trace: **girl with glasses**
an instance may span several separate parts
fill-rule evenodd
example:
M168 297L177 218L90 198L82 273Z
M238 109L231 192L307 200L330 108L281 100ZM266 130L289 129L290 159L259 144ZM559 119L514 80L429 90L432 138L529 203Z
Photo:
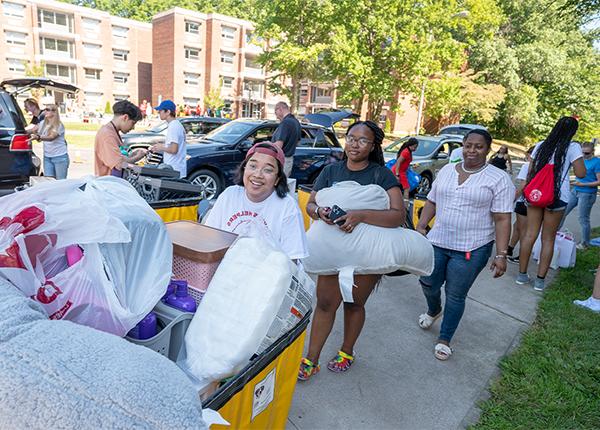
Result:
M44 157L43 168L45 176L53 177L58 180L67 178L69 163L69 159L67 147L67 143L65 139L65 130L64 126L61 122L57 105L51 104L44 109L44 118L36 127L31 135L31 139L43 142L44 152Z

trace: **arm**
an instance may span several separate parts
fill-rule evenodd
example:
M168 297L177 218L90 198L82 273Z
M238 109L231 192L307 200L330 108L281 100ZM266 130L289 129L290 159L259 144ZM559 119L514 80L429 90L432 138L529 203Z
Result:
M506 156L507 158L507 163L509 172L512 176L513 173L513 169L512 162L510 155L507 154Z
M396 163L396 167L395 172L396 170L396 175L399 179L400 175L400 166L405 160L405 158L401 155L397 158Z
M32 139L40 141L52 141L56 139L59 135L59 133L55 131L52 131L47 134L43 136L40 135L36 133L32 133L31 135Z
M596 181L587 183L584 183L579 181L575 181L574 185L576 186L585 187L593 187L600 186L600 172L599 172L597 173L596 174Z
M331 210L329 207L319 207L316 202L316 191L312 191L310 195L309 200L305 208L305 211L309 217L310 217L314 220L322 220L328 224L333 225L333 223L328 217Z
M174 142L172 142L168 145L159 143L151 146L150 150L153 152L159 153L163 153L176 154L178 151L178 143Z
M121 164L133 164L140 160L147 154L147 150L145 149L139 149L131 153L129 157L127 157L123 156L123 163ZM122 166L125 167L127 166Z
M587 172L583 158L579 158L575 160L574 160L572 164L573 169L576 177L581 179L585 178Z
M416 227L416 231L424 235L427 234L426 230L427 226L434 217L436 213L436 204L429 199L425 204L420 216L419 221Z
M344 221L340 228L348 232L360 223L364 223L382 227L393 228L401 226L405 222L406 214L402 194L399 187L395 186L386 191L390 199L390 209L386 210L349 210L346 215L341 216L337 221Z
M506 271L506 264L507 266L506 258L511 230L511 213L493 213L493 220L495 225L496 245L496 255L491 265L490 269L494 271L494 278L502 276Z

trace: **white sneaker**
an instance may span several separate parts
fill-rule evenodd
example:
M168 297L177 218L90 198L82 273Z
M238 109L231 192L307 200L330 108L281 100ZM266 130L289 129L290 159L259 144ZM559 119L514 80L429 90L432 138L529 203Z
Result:
M592 311L600 313L600 299L596 299L592 297L587 298L589 299L583 300L574 300L573 303L578 306L586 308Z
M576 246L576 249L579 250L585 250L589 247L588 246L582 243L578 243Z

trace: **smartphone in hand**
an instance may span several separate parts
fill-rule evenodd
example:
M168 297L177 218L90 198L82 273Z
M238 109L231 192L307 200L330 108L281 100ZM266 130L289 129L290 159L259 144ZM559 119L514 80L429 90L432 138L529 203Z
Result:
M346 212L336 205L333 205L329 214L329 219L334 223L339 226L343 224L344 222L343 220L338 222L336 222L337 219L344 215L346 215Z

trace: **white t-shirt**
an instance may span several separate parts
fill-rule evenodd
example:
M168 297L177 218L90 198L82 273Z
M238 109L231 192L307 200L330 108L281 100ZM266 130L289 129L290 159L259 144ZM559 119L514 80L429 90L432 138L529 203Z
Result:
M517 186L521 186L527 179L528 172L529 168L529 162L525 162L522 166L516 178L518 182ZM521 194L517 200L517 202L523 202L526 200L525 199L522 193Z
M562 179L560 190L559 199L565 202L568 202L570 193L569 177L568 173L572 163L576 160L583 157L581 146L575 142L571 142L568 148L564 164L562 167L561 177ZM535 147L532 153L532 159L535 159L537 153L540 146L543 142L539 142ZM552 161L553 165L555 162L554 155Z
M235 233L248 235L259 234L261 228L266 227L272 238L289 257L291 259L300 259L308 256L308 252L302 214L295 199L288 194L283 198L278 197L275 191L266 199L259 203L251 202L246 195L245 188L241 186L235 185L229 187L219 196L206 221L206 225Z
M185 130L181 123L177 120L173 120L169 122L165 139L165 145L168 147L173 142L178 144L178 150L176 154L172 154L165 152L163 154L163 162L168 164L176 170L180 172L180 178L187 176L186 155L186 135Z
M455 163L459 162L463 160L463 146L456 148L451 152L449 159L450 164L451 163Z
M65 128L61 122L58 129L58 134L57 138L51 141L43 141L43 146L44 156L49 157L54 157L63 155L68 153L67 144L65 138ZM44 129L44 121L41 121L38 125L38 133L42 136L46 135L48 131Z

